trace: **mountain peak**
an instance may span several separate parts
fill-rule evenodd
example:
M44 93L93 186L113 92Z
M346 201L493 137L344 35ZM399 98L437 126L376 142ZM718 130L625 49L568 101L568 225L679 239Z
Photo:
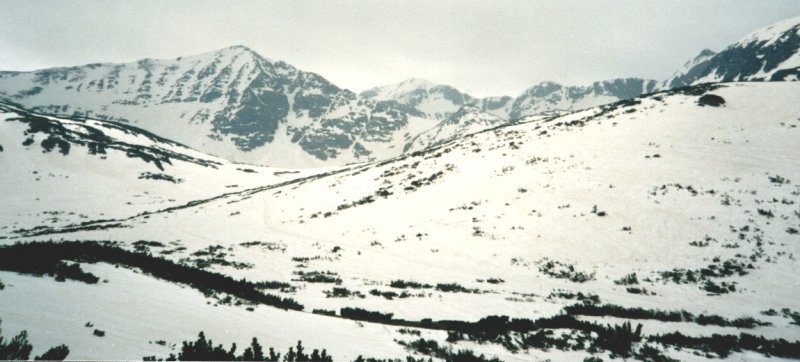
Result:
M547 80L549 81L542 81L530 88L544 87L547 88L551 87L555 87L558 86L558 87L562 86L561 84L553 81L551 81Z
M275 61L264 57L255 51L248 47L243 45L235 45L199 54L176 58L177 61L188 60L193 60L208 61L209 59L220 60L224 62L230 62L236 59L248 61L265 61L269 63L275 63Z
M234 45L224 48L220 49L212 53L216 55L239 56L246 55L251 56L255 58L259 58L264 59L262 56L250 48L246 46L242 45Z
M366 90L360 93L360 97L380 101L395 101L401 104L414 107L428 117L441 120L449 116L463 105L473 99L470 95L463 93L451 86L437 84L425 79L417 78L410 78L398 83L381 86Z
M386 100L406 96L410 93L420 90L426 91L439 85L422 78L409 78L398 83L394 83L376 87L366 90L361 93L361 96L369 98L374 98L380 100Z
M228 49L238 51L244 51L253 52L253 50L246 46L241 44L236 44L238 45L233 45L223 49Z
M707 82L747 81L771 81L794 80L800 79L800 30L800 15L789 19L783 20L748 34L718 53L706 49L661 84L661 88L665 89Z
M366 90L361 93L361 97L374 98L380 100L386 100L401 97L418 90L427 90L437 86L437 84L425 79L412 77L398 83L394 83L376 87Z
M438 85L426 79L413 77L405 80L399 83L399 85L413 86L419 88L429 88Z
M695 60L705 57L707 57L715 55L717 53L707 48L705 49L703 49L695 58Z
M738 46L755 42L765 42L767 45L773 43L794 29L794 36L800 35L800 16L796 16L788 19L783 20L755 31L747 35L738 41L734 46Z
M551 81L543 81L525 90L522 94L532 94L538 96L542 96L545 94L551 93L559 90L563 87L561 84Z

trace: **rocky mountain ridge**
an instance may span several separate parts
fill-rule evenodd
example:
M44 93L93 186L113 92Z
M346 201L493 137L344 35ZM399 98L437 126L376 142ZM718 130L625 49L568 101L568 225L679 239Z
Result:
M476 98L451 87L413 78L398 84L374 88L358 94L338 87L317 74L300 70L284 62L266 59L245 46L234 46L214 52L168 60L145 59L125 64L92 64L27 72L0 72L0 94L38 113L76 117L85 117L129 123L211 154L236 161L287 167L323 166L380 159L400 155L415 138L436 128L445 120L454 125L473 122L453 120L453 116L483 117L486 124L544 112L570 110L616 101L619 94L641 94L639 85L620 93L615 89L632 82L628 80L599 82L589 87L559 87L553 95L539 85L517 98L505 97ZM468 127L455 133L464 135ZM469 106L467 111L459 112L463 106Z
M759 81L795 81L800 79L800 16L787 19L761 29L747 35L718 53L705 49L700 54L672 76L661 84L661 88L666 89L708 82Z
M513 97L508 96L477 98L450 86L414 78L395 84L372 88L359 94L339 87L317 74L300 70L286 62L267 59L244 46L235 46L204 54L167 60L146 59L124 64L97 64L23 72L0 72L0 95L40 113L126 122L210 154L234 161L285 167L318 167L384 159L475 131L478 124L489 126L530 116L552 116L635 97L657 91L706 82L797 80L800 73L800 16L780 22L750 34L719 53L706 49L665 81L631 78L598 81L586 86L567 86L552 82L542 82Z

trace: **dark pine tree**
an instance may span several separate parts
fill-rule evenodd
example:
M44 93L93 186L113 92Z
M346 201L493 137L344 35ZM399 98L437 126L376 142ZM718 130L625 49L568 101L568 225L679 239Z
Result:
M0 338L0 360L28 360L33 346L27 341L27 332L23 330L20 334L14 337L8 342L5 341L1 335Z
M34 358L35 360L56 361L62 361L66 359L69 353L69 348L65 345L61 345L52 348L47 351L43 354Z

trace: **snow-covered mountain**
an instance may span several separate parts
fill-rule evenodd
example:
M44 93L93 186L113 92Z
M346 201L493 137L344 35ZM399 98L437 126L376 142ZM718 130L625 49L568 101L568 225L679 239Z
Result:
M394 101L413 108L426 115L427 118L439 120L445 119L454 113L462 106L474 98L448 85L439 85L423 79L411 78L403 82L374 88L364 91L359 94L362 98L380 101Z
M654 91L657 81L634 78L628 78L596 82L587 86L565 86L552 82L543 82L528 89L516 98L507 96L476 98L447 85L438 85L426 80L412 79L399 83L371 89L360 94L361 97L374 100L393 101L412 108L427 118L440 120L436 125L414 136L403 145L403 152L420 149L444 143L453 139L488 128L529 116L547 117L636 97Z
M508 123L508 121L493 114L485 112L477 102L474 102L461 107L455 112L434 127L419 134L409 141L404 147L404 152L416 151L446 143L455 139L493 127Z
M481 111L502 118L508 118L514 103L514 98L507 96L496 96L494 97L486 97L478 99L472 102L480 107Z
M298 167L330 164L332 159L337 164L387 157L399 154L403 144L413 135L436 124L436 120L428 119L426 114L406 104L391 100L361 99L354 93L336 86L317 74L302 71L284 62L269 60L242 46L235 46L215 52L169 60L146 59L126 64L92 64L75 67L49 69L31 72L0 72L0 93L34 111L51 114L92 117L129 123L203 151L237 161Z
M476 98L447 85L438 85L426 80L412 79L399 83L375 88L362 92L360 96L370 99L392 101L409 106L431 118L443 120L454 114L463 106L467 106L466 112L475 112L477 107L481 112L508 120L512 120L532 115L555 114L572 111L632 98L651 92L655 89L656 81L637 78L627 78L594 82L586 86L567 86L548 81L531 87L515 98L507 96Z
M581 360L633 352L638 360L656 354L679 360L705 360L711 356L743 360L797 356L800 306L797 281L800 223L800 120L800 82L752 82L695 86L595 107L554 118L523 118L518 123L476 133L388 160L336 168L314 175L254 183L232 163L215 193L166 209L158 204L128 213L114 210L147 191L94 202L95 212L81 225L23 223L13 228L15 210L43 214L72 210L80 200L58 200L66 190L30 181L23 192L5 192L0 244L39 240L111 240L124 250L144 250L181 265L198 265L236 280L262 281L268 293L300 302L304 311L282 309L233 297L223 291L191 289L135 268L115 267L101 260L80 266L108 282L93 285L0 271L4 330L27 329L37 346L68 344L74 358L134 359L153 354L165 357L202 330L217 343L246 342L254 336L267 345L287 347L302 338L303 344L324 347L338 360L352 360L359 355L379 358L432 357L464 349L504 360ZM157 167L109 146L107 161L89 153L93 146L71 145L68 156L60 154L60 141L17 119L24 112L4 109L0 159L7 166L6 157L34 157L0 176L29 174L34 166L41 174L79 154L87 167L69 170L69 177L97 187L96 169L127 161L156 173ZM619 348L603 339L626 334L624 323L642 324L642 335ZM174 186L188 193L198 184L174 162L163 172L188 181ZM491 316L522 317L510 326L499 317L465 328L435 321L475 322ZM79 135L95 134L76 120L52 120ZM213 180L216 170L189 162L186 167L211 172L202 178ZM347 308L362 308L372 319L346 314ZM84 326L88 321L106 334L100 339ZM230 189L222 185L247 181L253 186ZM86 121L94 129L105 131L104 122ZM609 337L603 329L609 324L619 329ZM140 170L118 169L130 178ZM113 127L114 137L131 137ZM156 184L164 180L143 180L141 185Z
M754 81L795 81L800 79L800 15L774 24L749 34L720 52L715 53L707 49L702 51L696 58L690 61L680 70L661 84L661 89L666 89L707 82Z
M694 58L686 62L683 67L674 73L666 80L659 84L659 89L668 89L682 87L690 84L697 79L707 70L710 59L718 54L709 49L704 49Z
M588 86L566 86L552 82L543 82L528 89L515 99L508 116L511 119L517 119L527 116L571 111L583 109L636 97L640 95L650 93L655 89L656 81L637 78L626 78L595 82Z
M507 96L475 98L452 87L417 79L367 90L359 95L336 86L317 74L300 70L284 62L267 59L243 46L235 46L214 52L171 60L146 59L126 64L99 64L25 72L0 72L0 94L36 112L62 116L87 117L128 123L211 154L235 161L286 167L326 166L389 158L402 154L404 148L415 138L456 114L466 104L473 113L475 104L487 118L498 117L505 120L536 114L574 110L636 96L651 89L646 81L631 79L598 82L588 87L562 87L548 82L530 89L515 99ZM455 133L464 134L469 130L465 129Z
M417 79L366 90L359 95L336 86L317 74L300 70L284 62L267 59L243 46L235 46L214 52L171 60L145 59L127 64L98 64L24 72L0 72L0 94L35 112L44 114L112 120L133 125L207 153L235 161L286 167L327 166L391 158L426 144L438 144L454 136L475 132L479 118L492 125L533 115L555 115L631 98L657 90L711 81L757 80L796 80L800 62L800 17L796 17L752 33L718 54L706 49L668 79L658 84L652 80L633 78L599 81L587 86L566 86L552 82L543 82L530 88L515 98L509 96L477 98L451 87ZM473 122L453 122L467 113ZM443 139L433 139L431 135L443 135ZM442 131L444 124L452 131Z
M166 358L202 330L217 343L246 343L256 336L264 346L325 348L337 360L429 360L580 361L621 358L654 361L779 360L800 359L800 258L800 82L711 82L649 93L658 87L653 80L619 79L576 88L545 82L516 97L474 98L449 87L418 80L377 88L358 95L330 84L323 77L263 58L242 46L193 57L0 74L0 247L0 305L3 333L27 330L37 356L48 346L67 344L71 359L137 360L147 356ZM732 57L724 69L721 54L705 51L673 76L697 83L729 75L748 80L791 80L798 69L792 68L794 27L781 22L739 43L757 45L764 61L758 72L742 71ZM363 163L297 170L235 163L165 138L163 134L229 157L253 157L263 162L310 165L369 160Z

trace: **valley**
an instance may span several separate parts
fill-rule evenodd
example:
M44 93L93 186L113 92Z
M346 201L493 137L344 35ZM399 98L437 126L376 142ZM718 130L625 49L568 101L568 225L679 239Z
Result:
M751 34L718 53L706 50L665 81L625 78L572 87L546 81L517 96L475 98L452 87L415 79L354 93L286 63L264 58L242 45L187 58L0 73L0 310L6 338L27 330L31 356L43 355L49 346L68 345L70 359L148 360L189 357L189 341L225 346L215 352L224 359L239 356L254 337L292 361L304 346L343 361L558 361L624 359L656 361L800 359L800 283L800 110L797 54L800 48L800 18L792 18Z

